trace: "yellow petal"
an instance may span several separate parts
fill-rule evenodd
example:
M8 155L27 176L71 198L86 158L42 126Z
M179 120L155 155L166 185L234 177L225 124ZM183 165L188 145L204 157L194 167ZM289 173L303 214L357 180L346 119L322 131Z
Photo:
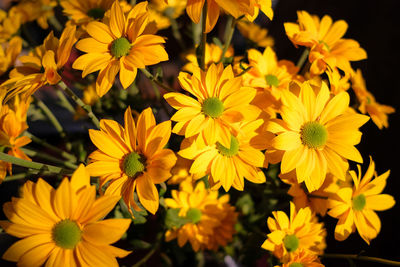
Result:
M153 183L150 176L149 178L147 175L143 175L137 179L137 191L139 200L143 207L147 209L150 213L155 214L158 209L159 205L159 197L157 189Z
M102 245L111 244L117 242L127 230L131 222L131 219L108 219L86 225L83 230L83 238L89 242L96 244Z
M393 207L395 203L395 201L393 197L387 194L381 194L379 195L375 195L367 196L366 199L366 208L374 210L381 211L389 209Z
M89 35L91 36L98 41L102 43L109 44L113 42L116 38L111 32L109 28L106 24L100 22L94 21L88 24L86 29Z

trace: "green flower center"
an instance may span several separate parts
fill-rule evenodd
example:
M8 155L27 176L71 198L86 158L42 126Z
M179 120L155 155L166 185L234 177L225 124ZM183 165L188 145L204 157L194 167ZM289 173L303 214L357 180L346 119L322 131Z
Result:
M271 74L265 76L266 81L269 86L273 86L278 87L279 85L279 78L278 80L277 76L273 75L269 75Z
M328 52L330 51L330 47L329 46L325 41L321 40L318 42L321 43L324 45Z
M53 240L56 244L58 246L65 249L73 249L80 241L82 232L77 223L68 219L65 219L56 224L52 230L52 236Z
M230 148L227 148L218 142L216 143L216 147L220 154L224 155L222 156L230 157L234 156L238 153L239 149L239 142L236 137L232 136L231 135L231 139Z
M327 129L323 125L318 122L313 121L315 122L308 122L304 124L302 128L300 133L302 142L310 148L318 148L326 144L328 135Z
M186 216L186 218L190 220L191 222L195 224L199 222L201 219L202 213L200 209L195 208L191 208L187 211Z
M223 114L224 108L222 101L216 97L212 97L207 99L203 102L202 109L202 110L204 113L212 118L217 118Z
M296 250L298 248L299 244L299 239L293 234L291 235L286 235L283 240L284 245L287 250L287 251L292 252Z
M105 13L105 12L106 11L101 8L93 8L91 9L87 12L87 14L88 16L93 18L97 20L103 18Z
M364 194L361 194L353 198L352 202L353 206L353 209L357 211L362 211L366 204L366 199Z
M288 266L291 267L304 267L304 265L300 263L295 262L293 263L292 263Z
M136 174L144 171L145 167L144 162L144 160L138 153L134 152L129 153L131 154L126 155L123 161L123 170L125 174L129 177L133 178Z
M130 44L129 40L124 37L120 37L112 42L111 47L111 53L114 57L118 58L128 55L131 47L131 42Z

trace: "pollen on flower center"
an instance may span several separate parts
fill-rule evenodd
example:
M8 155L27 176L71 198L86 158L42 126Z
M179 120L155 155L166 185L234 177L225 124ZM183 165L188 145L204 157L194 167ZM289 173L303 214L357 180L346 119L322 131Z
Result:
M304 124L302 128L300 133L302 142L310 148L318 148L326 144L328 136L328 134L327 130L324 125L323 125L318 122L312 121L314 122L308 122Z
M291 235L286 235L283 240L284 245L287 250L287 251L292 252L296 250L298 248L299 244L299 239L293 234Z
M53 240L56 244L58 246L65 249L73 249L80 241L82 232L77 223L68 219L65 219L56 224L52 230L52 236Z
M114 57L118 58L128 55L131 47L131 42L130 44L129 40L124 37L120 37L112 42L111 47L111 53Z
M218 142L216 144L216 148L218 149L219 153L223 155L223 156L230 157L234 156L238 153L239 149L239 142L236 137L232 136L231 135L231 139L230 148L227 148Z
M186 219L187 217L191 222L195 224L199 222L201 219L202 213L200 209L195 208L191 208L187 211L186 215Z
M204 101L202 107L202 111L207 115L213 118L217 118L223 114L224 108L222 101L216 97L210 97Z
M129 177L133 178L136 174L144 171L145 167L143 158L137 153L135 152L131 152L130 154L126 155L123 161L123 170L125 174Z
M106 11L101 8L94 8L90 9L87 13L88 16L93 18L97 20L98 19L102 19L104 16L105 12Z
M278 87L279 85L279 79L274 75L269 74L265 76L266 81L269 86L273 86Z
M366 199L364 194L361 194L355 197L354 197L352 201L353 207L354 210L359 211L363 210L366 204Z
M295 262L293 263L292 263L288 266L291 267L304 267L304 265L300 263Z

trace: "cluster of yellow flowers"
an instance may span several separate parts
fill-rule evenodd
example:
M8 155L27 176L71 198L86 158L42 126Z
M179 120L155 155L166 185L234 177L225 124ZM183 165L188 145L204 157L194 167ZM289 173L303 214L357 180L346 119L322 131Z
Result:
M0 221L0 225L6 233L21 238L3 254L3 259L16 262L21 266L118 266L117 258L125 257L132 252L109 245L118 241L127 231L131 223L148 212L165 218L162 234L167 242L176 239L180 248L189 242L194 251L218 250L234 240L244 216L233 202L232 191L250 191L255 185L264 189L273 178L292 200L284 203L290 210L289 216L276 205L271 206L272 215L263 213L270 231L258 246L270 252L281 266L323 266L320 259L327 245L325 239L328 234L321 219L327 215L338 219L334 235L336 240L343 241L356 230L367 244L380 233L381 223L375 211L390 209L395 203L393 196L382 194L390 171L378 176L371 156L368 170L362 175L361 166L357 164L357 173L351 169L352 162L363 164L363 157L355 146L361 142L362 133L359 129L371 118L379 129L388 128L388 114L395 112L392 107L378 103L366 87L361 70L353 70L350 62L366 59L368 55L355 40L343 38L348 26L344 20L334 21L327 15L321 19L304 11L298 11L298 23L284 23L286 34L294 46L304 48L302 60L296 64L289 60L279 60L273 48L274 42L267 30L253 22L257 16L273 18L272 1L250 0L229 1L219 0L163 0L143 1L136 4L115 0L22 0L7 11L0 12L0 74L4 79L0 86L0 181L12 179L12 164L50 173L62 180L56 189L40 177L35 183L29 180L22 186L19 196L4 204L3 211L8 220ZM51 86L75 118L91 119L96 128L86 131L96 150L82 140L85 151L91 152L87 157L61 150L29 133L27 119L32 99L60 132L65 135L61 125L35 93L46 85ZM177 57L185 60L176 79L181 89L172 88L159 73L153 75L147 67L162 62L172 61L164 46L170 41L156 33L160 30L172 28L173 36L185 47L177 21L186 9L187 17L193 22L193 36L199 30L193 47ZM118 113L124 113L122 126L113 115L103 113L102 99L114 105L123 99L121 92L138 96L137 83L142 74L159 90L157 104L151 105L142 98L140 108L126 101ZM68 161L60 167L31 161L37 154L23 147L33 141L59 153ZM51 31L41 44L28 51L29 33L20 34L20 28L34 20L42 29L55 28L60 36ZM224 44L217 38L214 43L207 43L207 34L211 34L220 17L228 18ZM235 53L231 40L236 27L251 46L244 55ZM67 20L64 27L56 18L56 7L60 7ZM120 217L102 219L117 208L127 212ZM281 169L276 177L266 173L274 165ZM82 101L70 87L84 88ZM358 103L350 107L350 87ZM63 94L67 94L78 104L75 109ZM98 120L95 113L103 115L104 119Z

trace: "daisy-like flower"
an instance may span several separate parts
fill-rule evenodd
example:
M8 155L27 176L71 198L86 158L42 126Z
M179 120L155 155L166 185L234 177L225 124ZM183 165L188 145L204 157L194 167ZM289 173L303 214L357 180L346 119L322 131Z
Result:
M237 27L240 32L245 38L249 40L254 44L259 47L272 47L274 44L274 39L270 36L268 36L268 30L259 26L258 24L248 21L241 20L237 23Z
M192 140L186 139L182 144L182 148L178 155L194 160L189 172L198 176L205 173L209 175L209 182L213 189L217 189L221 186L228 192L231 186L242 191L244 188L244 178L254 183L264 183L266 179L264 173L260 168L266 165L264 155L260 150L265 149L267 144L267 140L262 140L262 136L257 134L256 130L262 125L263 121L262 119L245 123L240 123L237 127L237 132L232 133L230 146L227 147L218 142L214 143L209 143L203 138L197 138ZM190 144L191 140L194 143Z
M281 265L280 267L324 267L324 266L320 261L317 255L313 254L306 250L302 249L299 249L291 255L291 259L287 262Z
M26 99L43 86L47 84L55 85L62 79L59 72L68 61L72 47L76 40L75 33L77 29L73 26L67 26L61 35L60 39L56 38L52 32L46 37L42 45L37 47L26 56L21 56L17 59L22 62L22 65L15 68L10 72L10 79L6 80L0 87L1 88L7 90L6 102L17 94L23 94L25 100Z
M233 239L231 238L235 232L234 225L236 223L237 215L235 208L229 204L229 195L224 195L218 198L218 192L206 189L204 183L201 181L194 187L190 181L183 181L180 186L180 191L172 190L172 198L164 199L167 207L178 210L177 216L181 219L182 225L176 225L166 232L166 241L170 241L176 238L180 247L185 245L189 241L194 251L207 249L212 250L217 250L220 246L224 246Z
M73 68L83 70L82 75L84 77L90 73L99 71L96 82L96 89L97 93L100 97L107 93L114 83L117 74L119 73L119 78L123 88L125 89L131 85L135 79L138 68L144 68L148 65L153 65L168 60L168 56L162 44L165 43L164 38L153 34L147 26L149 25L149 14L147 10L147 2L138 3L126 16L118 0L111 5L110 18L104 22L92 21L87 26L87 32L90 36L79 41L76 45L76 48L86 53L75 60L73 64Z
M49 27L48 23L48 19L54 16L54 9L57 5L57 0L20 0L18 4L12 7L9 12L11 17L18 13L22 18L21 24L32 21L36 21L41 28L46 29Z
M256 93L255 89L248 87L242 87L242 77L234 77L232 69L230 65L224 69L222 63L217 65L211 64L209 68L206 72L202 71L199 67L195 67L193 75L183 72L178 75L178 80L182 88L193 95L196 99L181 93L168 93L163 96L171 106L178 110L170 119L177 122L173 129L173 132L180 135L185 135L186 138L203 134L209 144L213 144L219 142L226 147L230 147L232 123L240 121L247 117L257 117L259 112L257 108L253 107L249 104L253 99Z
M364 49L362 49L357 41L350 39L346 39L342 38L347 30L348 26L344 20L340 20L333 23L331 17L326 14L321 20L316 16L312 16L305 11L298 11L298 24L294 23L285 23L284 26L287 35L294 45L299 45L309 47L310 49L309 59L311 63L310 71L314 75L322 74L326 69L328 67L332 69L336 67L347 73L353 72L350 65L350 61L357 61L368 58Z
M308 253L317 254L322 254L325 241L326 232L322 223L318 223L315 216L308 207L299 209L296 213L296 206L291 201L290 206L290 218L282 211L276 211L272 212L274 218L269 217L267 221L268 227L271 232L267 235L268 237L261 247L272 252L281 262L286 262L291 258L291 254L304 250Z
M184 158L178 155L177 160L175 165L171 170L171 177L168 181L168 184L179 184L187 180L193 182L197 179L195 178L200 178L204 176L196 177L193 175L189 173L189 170L193 162L193 161Z
M4 74L10 67L14 66L14 63L16 59L20 53L22 48L22 39L19 37L13 37L9 42L4 45L6 46L0 45L0 76Z
M183 14L186 6L187 2L186 0L168 0L167 4L165 0L150 0L149 4L149 8L150 16L156 23L159 30L168 28L171 24L171 19L176 19Z
M354 170L349 171L354 183L353 188L347 187L341 188L333 198L329 199L329 209L328 214L333 217L339 219L335 229L335 239L341 241L345 240L356 229L365 242L369 244L372 239L376 238L380 231L381 227L381 223L379 218L375 211L381 211L389 209L394 206L395 202L394 198L387 194L381 194L386 185L386 181L390 173L389 169L383 174L378 176L375 170L375 164L370 156L370 164L365 174L361 178L361 168L358 164L358 176Z
M29 181L24 184L21 198L15 198L3 205L3 210L9 221L0 221L0 226L9 234L22 239L12 245L3 255L3 259L10 261L17 262L18 266L74 266L118 266L115 257L124 257L131 252L109 245L119 240L129 227L131 219L111 219L101 220L112 210L120 198L116 196L103 196L96 199L96 191L95 186L90 186L90 178L82 164L74 173L70 181L65 177L57 189L52 188L48 183L41 179L34 183Z
M176 162L176 157L173 151L169 149L164 149L170 137L171 131L171 121L166 121L156 125L155 119L150 107L146 109L139 115L136 126L133 119L130 107L129 106L124 115L125 127L112 120L100 120L100 130L89 130L89 134L92 141L98 149L89 155L91 162L87 168L91 176L100 176L100 189L107 183L108 185L105 194L121 196L127 205L132 214L131 207L137 210L141 210L134 201L134 193L136 189L139 201L143 207L153 214L158 210L159 204L159 195L155 185L166 181L171 175L170 171Z
M85 1L79 0L61 0L59 4L63 7L63 11L75 25L86 26L90 22L95 20L99 20L103 19L104 15L111 7L115 0L83 0Z
M360 142L362 133L357 129L368 121L369 117L349 111L349 95L344 91L331 98L327 85L323 82L317 95L307 81L301 85L299 96L284 90L281 98L283 105L280 111L281 119L272 119L266 128L277 135L272 141L271 146L278 150L284 151L281 164L281 173L287 173L294 169L299 183L304 182L309 192L319 189L324 182L327 172L331 172L337 179L345 180L348 163L347 159L362 163L362 156L354 146Z
M343 76L341 76L337 68L333 68L335 69L328 69L327 68L326 73L328 77L331 90L331 92L335 95L343 91L347 91L350 87L349 78L350 80L350 74L347 74Z
M1 9L0 10L0 43L3 43L7 42L16 35L22 23L22 21L21 14L17 14L9 12L6 12Z
M368 113L372 120L379 129L386 128L389 126L388 121L388 114L394 113L396 111L393 107L376 102L375 98L372 93L367 90L365 81L363 77L360 68L351 77L352 84L352 88L355 93L357 98L361 105L358 108L360 112L364 114Z

